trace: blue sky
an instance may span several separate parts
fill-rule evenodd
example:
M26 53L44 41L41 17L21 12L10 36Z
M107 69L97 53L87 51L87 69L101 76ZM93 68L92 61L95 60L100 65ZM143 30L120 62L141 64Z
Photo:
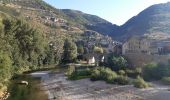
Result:
M109 21L113 23L114 24L121 25L127 21L127 20L136 15L143 10L148 7L154 4L163 3L170 1L170 0L43 0L55 7L61 9L70 9L79 10L84 12L90 14L96 15Z

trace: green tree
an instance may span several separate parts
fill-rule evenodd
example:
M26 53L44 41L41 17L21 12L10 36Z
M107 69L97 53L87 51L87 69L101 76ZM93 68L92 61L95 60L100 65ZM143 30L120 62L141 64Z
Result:
M84 50L83 46L78 46L77 48L77 52L80 54L84 54Z
M109 67L110 65L112 69L117 71L118 70L124 69L126 67L127 63L127 61L124 57L120 56L113 56L113 55L109 57L108 61Z
M64 45L64 52L63 59L65 63L70 63L74 61L77 57L77 47L75 43L68 39L66 39Z
M98 47L95 46L93 51L96 53L98 53L102 54L104 52L103 49L104 48Z
M0 84L4 84L11 78L12 74L12 62L10 58L6 52L0 51L0 81L1 79Z

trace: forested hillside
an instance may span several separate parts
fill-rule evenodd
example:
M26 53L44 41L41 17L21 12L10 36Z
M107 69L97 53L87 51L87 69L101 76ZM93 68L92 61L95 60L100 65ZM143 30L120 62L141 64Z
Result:
M41 0L0 0L0 58L0 62L1 60L0 67L0 89L4 88L7 85L8 81L13 75L21 73L26 71L40 69L45 65L55 64L55 65L59 64L62 59L63 61L63 54L70 57L68 61L67 58L65 62L75 61L75 57L71 58L72 54L66 54L63 49L65 40L69 40L71 44L76 49L75 41L87 38L85 34L87 31L91 33L95 33L95 37L101 38L105 36L100 35L110 33L111 29L102 31L101 29L107 26L108 24L111 28L112 24L103 19L96 16L83 13L78 11L68 10L63 10L57 9L49 5ZM104 27L100 24L105 24ZM98 28L91 28L96 27ZM69 52L69 48L68 49Z
M22 73L22 72L39 68L43 63L47 63L43 61L47 56L45 52L48 48L47 43L44 42L45 39L40 32L36 29L32 27L26 22L23 20L18 19L10 17L5 18L1 16L0 17L0 60L1 64L0 62L0 88L1 88L6 84L13 74Z

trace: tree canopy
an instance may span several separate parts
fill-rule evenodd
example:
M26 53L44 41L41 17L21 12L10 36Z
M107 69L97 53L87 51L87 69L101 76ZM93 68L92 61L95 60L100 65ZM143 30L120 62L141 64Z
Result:
M75 43L68 39L66 39L64 45L64 51L63 58L64 62L69 63L73 62L77 57L77 47Z

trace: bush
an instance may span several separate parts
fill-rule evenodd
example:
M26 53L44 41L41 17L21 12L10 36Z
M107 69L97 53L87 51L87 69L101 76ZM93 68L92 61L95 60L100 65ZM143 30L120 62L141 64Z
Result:
M87 69L83 69L75 71L75 74L79 76L86 76L91 75L91 72L89 68L85 68Z
M119 70L118 73L119 75L123 75L123 76L127 73L123 70Z
M96 68L92 71L92 73L91 80L95 81L96 80L104 80L108 82L110 82L114 80L117 76L116 72L113 71L109 68L102 67L98 67Z
M118 76L120 77L115 78L114 83L122 85L126 85L130 83L128 77L122 76Z
M68 78L71 80L77 80L85 78L90 78L91 77L91 73L90 69L86 68L88 69L77 70L73 71L69 76L68 74Z
M170 76L170 69L169 65L157 64L149 64L145 66L143 70L143 76L145 80L159 80L163 78L161 77L166 77Z
M145 88L149 87L149 84L144 81L143 78L139 77L138 76L136 80L135 78L135 81L133 83L135 87L140 88Z
M108 59L108 65L111 66L112 70L118 71L119 70L125 69L127 65L127 61L124 57L120 56L115 56L111 55Z
M137 76L141 75L142 71L142 69L140 68L136 68L134 69L126 69L126 72L127 76L134 78L138 77Z
M75 66L68 66L68 68L66 74L68 76L70 76L75 70Z
M162 82L168 85L170 85L170 77L163 77L161 80Z
M1 82L0 85L0 91L3 87L3 84Z

